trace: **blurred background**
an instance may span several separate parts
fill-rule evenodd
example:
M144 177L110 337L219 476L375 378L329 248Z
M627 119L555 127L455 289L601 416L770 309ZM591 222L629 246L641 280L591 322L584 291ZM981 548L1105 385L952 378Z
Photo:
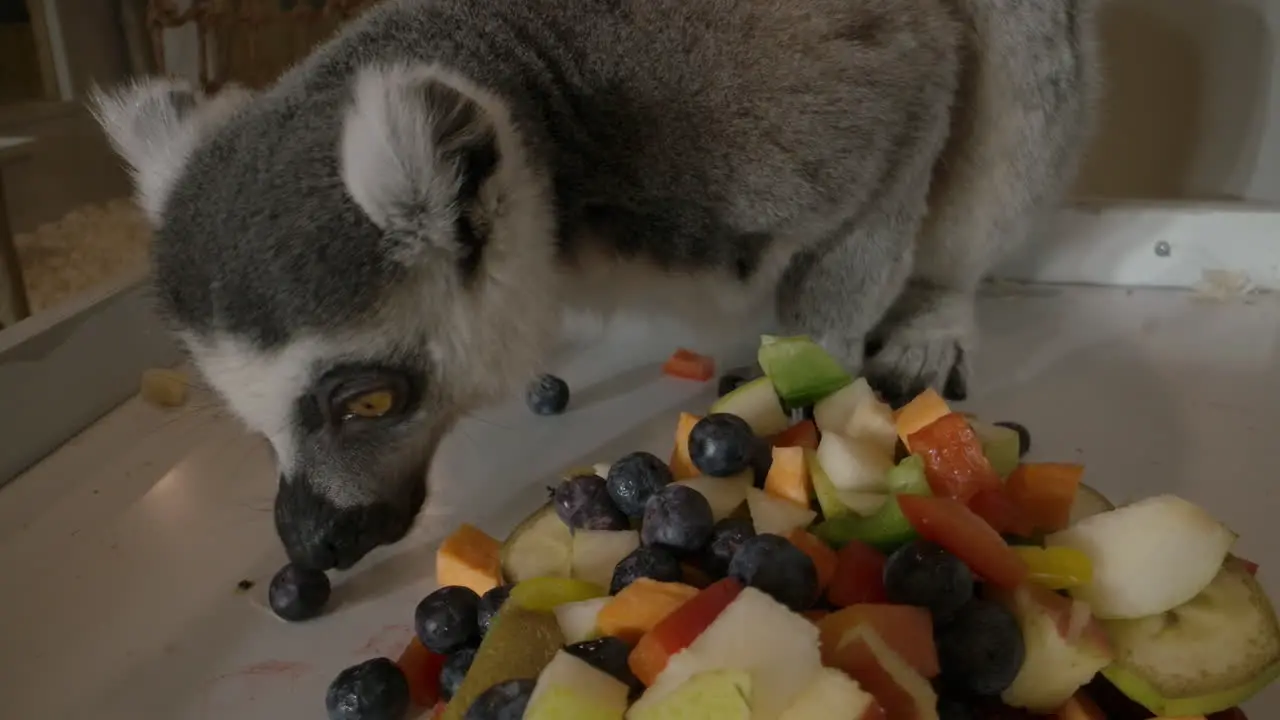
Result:
M0 0L0 327L133 276L145 267L148 230L129 198L128 178L82 105L86 92L96 83L111 84L135 74L164 73L187 76L213 91L230 79L251 86L265 85L312 47L377 0ZM1108 78L1101 128L1089 152L1075 194L1083 199L1280 203L1280 69L1273 42L1280 27L1280 0L1100 0L1104 62Z

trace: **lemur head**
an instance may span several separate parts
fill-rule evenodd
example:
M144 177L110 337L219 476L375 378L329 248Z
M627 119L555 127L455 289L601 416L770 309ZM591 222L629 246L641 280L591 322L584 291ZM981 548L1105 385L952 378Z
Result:
M160 304L200 371L248 426L271 440L280 471L275 510L276 528L292 560L322 569L350 567L374 547L403 538L426 498L426 472L437 444L459 416L527 379L549 349L560 322L555 294L554 223L546 180L532 169L521 140L501 102L480 88L433 66L369 67L330 88L280 86L256 96L242 90L226 90L206 100L182 83L147 79L94 97L94 112L134 174L137 199L154 227L153 273Z

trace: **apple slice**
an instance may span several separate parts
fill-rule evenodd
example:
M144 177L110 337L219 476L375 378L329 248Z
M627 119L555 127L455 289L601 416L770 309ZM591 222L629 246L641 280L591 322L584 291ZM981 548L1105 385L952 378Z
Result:
M891 407L871 394L861 400L856 406L843 427L842 434L849 438L863 441L878 448L886 455L892 458L895 452L898 440L897 431Z
M791 706L780 716L779 720L884 720L885 713L873 696L861 688L857 682L838 669L822 668L814 679L797 697Z
M627 714L627 720L699 720L704 718L718 720L750 720L752 716L749 700L752 693L752 676L746 670L709 670L689 678L677 688L655 702L649 703L638 702Z
M690 678L710 670L742 670L751 673L751 717L756 720L775 719L786 709L819 671L821 666L817 627L761 591L747 586L685 650L672 657L655 682L633 707L632 713L643 712L645 708L658 704Z
M579 530L572 536L571 567L571 577L589 582L606 588L610 586L615 568L619 562L639 547L640 537L638 531L605 531Z
M1173 495L1160 495L1087 518L1065 530L1045 537L1045 545L1072 547L1085 553L1093 564L1092 582L1071 589L1072 596L1088 602L1096 617L1104 619L1137 618L1159 614L1185 603L1213 581L1237 536L1198 506Z
M685 485L697 491L706 498L711 508L714 520L718 521L732 514L745 502L747 491L753 485L753 476L751 470L735 476L723 478L701 476L680 481L676 484Z
M875 630L864 624L851 630L846 635L840 651L845 661L841 668L877 699L889 719L896 720L939 720L937 708L937 696L929 682L888 646Z
M751 486L746 492L746 500L755 530L759 534L769 533L785 536L797 528L805 528L817 517L817 513L809 508L800 506L788 500L774 497Z
M1157 616L1103 622L1115 652L1115 662L1102 672L1116 688L1157 715L1171 717L1212 714L1243 703L1280 676L1280 626L1264 590L1237 559L1228 559L1211 582L1192 600Z
M1024 641L1025 655L1022 667L1012 683L1000 696L1007 705L1045 714L1051 713L1064 704L1112 660L1112 653L1105 633L1097 621L1093 619L1086 604L1066 598L1033 583L1026 583L1012 592L988 587L988 595L1008 609L1018 621Z
M627 706L629 688L620 681L565 650L559 650L539 676L523 716L524 720L623 720Z
M709 413L725 413L735 415L746 421L757 437L768 437L783 432L790 425L790 419L784 409L772 382L767 376L762 376L740 386L717 400L710 408Z
M501 550L502 571L507 582L516 583L539 577L570 577L572 565L572 535L570 529L558 516L554 507L548 503L532 514L511 532Z
M598 619L601 609L611 601L611 597L606 596L582 601L563 604L553 610L567 645L594 639L600 636L598 624Z
M725 578L710 585L664 618L642 637L628 657L628 665L634 675L647 686L653 684L672 656L684 650L697 638L742 591L743 586L734 578Z
M892 450L887 452L875 444L864 439L852 439L833 433L823 434L816 452L818 462L835 488L844 491L884 493L888 491L886 475L894 465Z
M860 377L814 404L813 414L816 425L824 433L843 433L855 411L866 399L875 399L874 393L865 378Z

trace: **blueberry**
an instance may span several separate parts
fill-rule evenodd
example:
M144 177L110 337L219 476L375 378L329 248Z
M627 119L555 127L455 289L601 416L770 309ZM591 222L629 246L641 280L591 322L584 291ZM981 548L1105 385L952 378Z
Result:
M745 542L756 535L752 522L749 518L728 517L717 522L713 527L711 539L702 556L702 568L717 579L727 574L732 559Z
M651 453L641 451L629 454L621 458L611 465L608 472L607 485L608 492L615 505L631 518L638 518L643 515L645 504L652 495L673 481L673 475L667 464Z
M459 586L446 586L436 590L423 599L415 609L415 631L418 638L428 649L437 654L448 654L476 639L479 635L478 618L479 596L470 588Z
M268 591L268 603L273 612L279 617L287 621L294 622L310 619L321 614L331 595L331 584L326 574L320 570L309 569L290 563L281 568L272 578Z
M348 668L339 673L328 687L325 699L327 713L329 720L402 720L408 710L410 702L410 694L408 682L400 668L390 659L378 657Z
M640 547L633 551L616 565L610 587L610 594L615 595L637 579L642 577L664 582L678 582L683 580L683 571L678 560L669 551L656 547Z
M440 674L440 691L443 700L448 701L456 694L473 662L478 649L476 645L466 645L447 655L441 667Z
M751 586L768 594L781 603L798 612L809 608L817 598L819 591L816 567L810 557L782 536L771 534L760 534L746 540L730 562L728 574L747 586Z
M481 597L477 606L477 625L481 636L486 634L493 618L509 597L513 584L507 584L490 589Z
M718 398L729 394L748 381L740 375L731 373L723 374L719 379L717 389Z
M557 415L563 413L569 402L570 393L568 384L562 379L556 376L548 374L543 374L530 383L526 390L526 402L528 406L536 415Z
M728 477L742 472L750 466L753 448L756 438L749 424L740 417L725 413L713 413L699 420L692 428L688 440L689 455L694 465L701 472L714 477Z
M936 622L944 622L973 598L975 581L971 570L958 558L936 544L925 540L915 540L897 549L887 558L884 570L884 580L887 597L892 603L918 606L929 609Z
M975 599L970 602L936 632L936 641L942 675L951 684L975 695L994 696L1002 692L1012 683L1022 666L1025 656L1025 646L1017 621L1012 614L1001 605L987 600Z
M975 720L975 716L968 701L962 698L947 695L939 697L937 707L939 720Z
M606 636L596 639L577 643L567 646L565 650L627 685L632 695L636 696L644 690L644 685L638 680L629 667L628 659L631 648L626 642L616 636Z
M605 480L596 475L580 475L561 482L555 489L552 497L558 515L562 521L572 529L597 530L625 530L630 528L629 520L612 500Z
M773 458L771 444L762 438L756 438L752 451L750 466L753 473L753 485L758 489L763 489L767 479L768 474L771 469Z
M498 683L477 696L463 717L463 720L522 720L536 683L534 679L515 679Z
M685 485L673 484L665 487L650 498L646 504L641 527L641 542L646 546L656 545L668 548L677 554L695 553L705 547L710 538L715 521L709 502L701 493Z
M1000 421L993 424L1013 430L1017 433L1019 440L1019 456L1024 456L1028 453L1031 447L1031 437L1028 429L1019 423L1011 421Z

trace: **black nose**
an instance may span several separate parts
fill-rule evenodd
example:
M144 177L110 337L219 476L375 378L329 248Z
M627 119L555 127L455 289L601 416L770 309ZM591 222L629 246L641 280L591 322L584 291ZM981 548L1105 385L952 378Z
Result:
M315 491L304 478L280 479L274 510L276 530L291 562L302 566L321 570L350 568L377 546L396 542L405 536L425 501L427 487L421 473L411 481L407 481L400 497L395 500L351 507L338 507Z

